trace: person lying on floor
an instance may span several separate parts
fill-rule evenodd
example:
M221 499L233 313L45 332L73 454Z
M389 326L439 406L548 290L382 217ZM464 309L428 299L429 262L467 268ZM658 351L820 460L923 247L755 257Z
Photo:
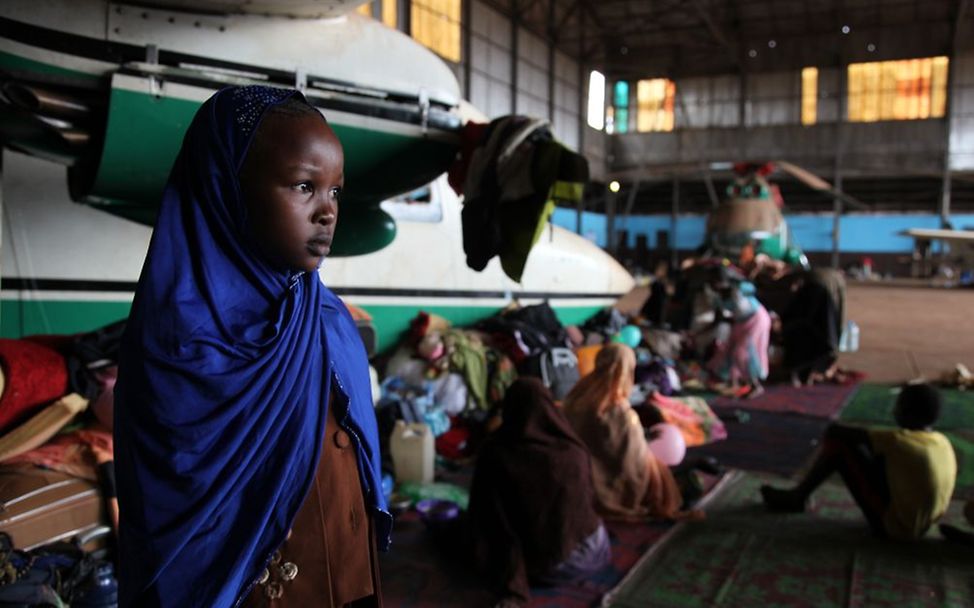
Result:
M651 518L671 519L685 517L679 510L682 500L681 492L668 466L655 457L648 444L639 417L630 405L629 396L634 385L635 353L628 345L613 343L604 347L597 355L594 371L580 380L564 399L564 411L573 428L592 454L592 470L598 510L606 518L635 521ZM695 518L701 513L693 512Z
M804 512L811 494L833 473L838 472L875 533L880 536L904 540L920 538L946 511L953 492L957 471L955 454L948 438L931 428L939 417L941 398L936 389L927 384L910 384L903 386L895 404L894 417L900 428L861 427L833 424L827 429L818 455L803 479L790 490L765 485L760 488L764 503L769 510L781 512Z
M473 476L468 513L473 547L478 565L488 574L501 597L498 606L517 606L530 598L530 582L555 585L579 580L605 566L611 558L609 537L594 507L594 492L589 453L556 405L550 392L537 378L521 378L509 388L503 400L503 421L499 429L487 438L481 448Z

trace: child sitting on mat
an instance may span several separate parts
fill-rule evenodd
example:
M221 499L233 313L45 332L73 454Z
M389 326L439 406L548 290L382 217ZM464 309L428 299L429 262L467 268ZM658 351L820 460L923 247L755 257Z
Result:
M804 478L793 489L783 489L765 485L761 487L762 498L768 510L783 512L803 512L810 495L834 472L838 472L875 533L880 536L904 540L920 538L946 512L954 487L957 470L956 458L949 440L942 434L931 429L939 416L941 401L939 393L929 384L908 384L903 387L896 401L894 417L900 428L892 429L833 424L827 429L819 454Z

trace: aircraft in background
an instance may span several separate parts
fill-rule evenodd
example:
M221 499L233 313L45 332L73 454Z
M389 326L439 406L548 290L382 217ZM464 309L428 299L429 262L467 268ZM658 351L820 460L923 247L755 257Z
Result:
M739 259L746 245L754 245L754 254L764 254L775 260L783 261L791 265L807 267L808 261L789 229L784 213L785 203L776 184L771 181L771 176L779 171L789 175L826 197L840 199L846 208L869 209L866 205L849 195L835 189L827 182L811 172L790 162L778 160L765 162L710 163L702 167L698 164L671 165L657 169L661 173L689 174L701 172L708 183L715 205L707 217L705 241L701 246L712 256ZM718 201L710 180L710 171L733 169L735 178L727 188L726 196Z
M555 226L547 230L532 253L520 285L502 276L495 259L482 274L468 269L463 263L458 199L438 177L455 158L461 126L477 112L463 102L454 74L437 56L404 34L351 11L365 0L254 2L247 0L164 1L121 3L92 0L5 1L0 7L0 134L5 148L51 162L9 162L4 177L6 206L25 211L7 214L4 222L3 335L80 331L126 315L150 231L114 219L103 212L150 225L182 136L199 104L225 85L258 83L299 88L326 115L346 150L346 189L333 254L355 256L329 258L321 274L330 287L373 314L382 347L395 339L418 309L430 310L458 322L471 322L518 298L526 303L548 298L564 322L577 322L632 288L632 278L613 259L591 243ZM407 219L401 206L381 202L430 183L427 210L439 207L439 221ZM68 198L98 210L62 212ZM52 188L49 180L63 180L63 167L67 167L67 188Z
M925 275L932 271L931 263L932 243L938 242L948 246L947 252L941 251L946 262L964 271L974 270L974 230L938 229L915 228L902 231L901 235L914 238L914 261L920 265L914 268L914 274L920 274Z
M450 69L434 54L405 35L351 11L361 1L251 3L232 0L119 3L94 0L6 0L0 7L0 74L2 78L0 133L6 147L67 165L72 199L151 226L170 167L189 123L201 103L224 85L258 83L298 88L325 113L346 150L343 226L337 232L333 252L349 255L377 250L393 240L395 223L378 208L382 200L428 183L447 168L455 155L462 123L459 86Z

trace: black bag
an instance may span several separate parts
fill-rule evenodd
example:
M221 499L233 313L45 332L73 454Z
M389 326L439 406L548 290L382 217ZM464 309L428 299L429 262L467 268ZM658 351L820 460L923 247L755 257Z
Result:
M63 608L66 604L76 608L117 608L117 585L112 564L82 550L84 539L78 538L71 542L61 541L26 551L15 549L9 535L0 532L0 608Z
M571 349L564 347L553 347L527 359L523 365L522 374L539 377L557 401L563 399L578 381L580 377L577 358Z

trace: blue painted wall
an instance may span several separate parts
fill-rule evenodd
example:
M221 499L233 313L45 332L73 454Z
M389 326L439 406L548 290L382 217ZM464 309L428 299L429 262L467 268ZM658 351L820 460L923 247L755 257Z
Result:
M905 253L912 251L913 242L911 238L900 236L901 231L911 228L940 228L940 216L933 214L905 214L851 214L842 216L840 226L840 250L844 252ZM832 250L832 215L795 214L786 218L798 244L807 252L828 252ZM636 235L646 234L650 250L657 247L657 232L671 232L671 219L669 215L651 215L647 216L634 216L616 221L619 230L628 230L628 247L634 247ZM705 232L705 215L682 215L677 219L675 243L680 250L694 249L702 244ZM601 246L606 244L606 224L604 215L585 211L583 215L583 234L595 232L595 242ZM552 218L555 224L574 231L576 226L576 213L567 209L557 209ZM952 216L953 227L974 229L974 214L958 214Z
M583 212L582 225L581 234L601 247L605 247L607 242L606 235L606 219L603 214L591 212ZM577 211L564 208L556 208L552 216L552 222L556 225L575 232L577 227Z

